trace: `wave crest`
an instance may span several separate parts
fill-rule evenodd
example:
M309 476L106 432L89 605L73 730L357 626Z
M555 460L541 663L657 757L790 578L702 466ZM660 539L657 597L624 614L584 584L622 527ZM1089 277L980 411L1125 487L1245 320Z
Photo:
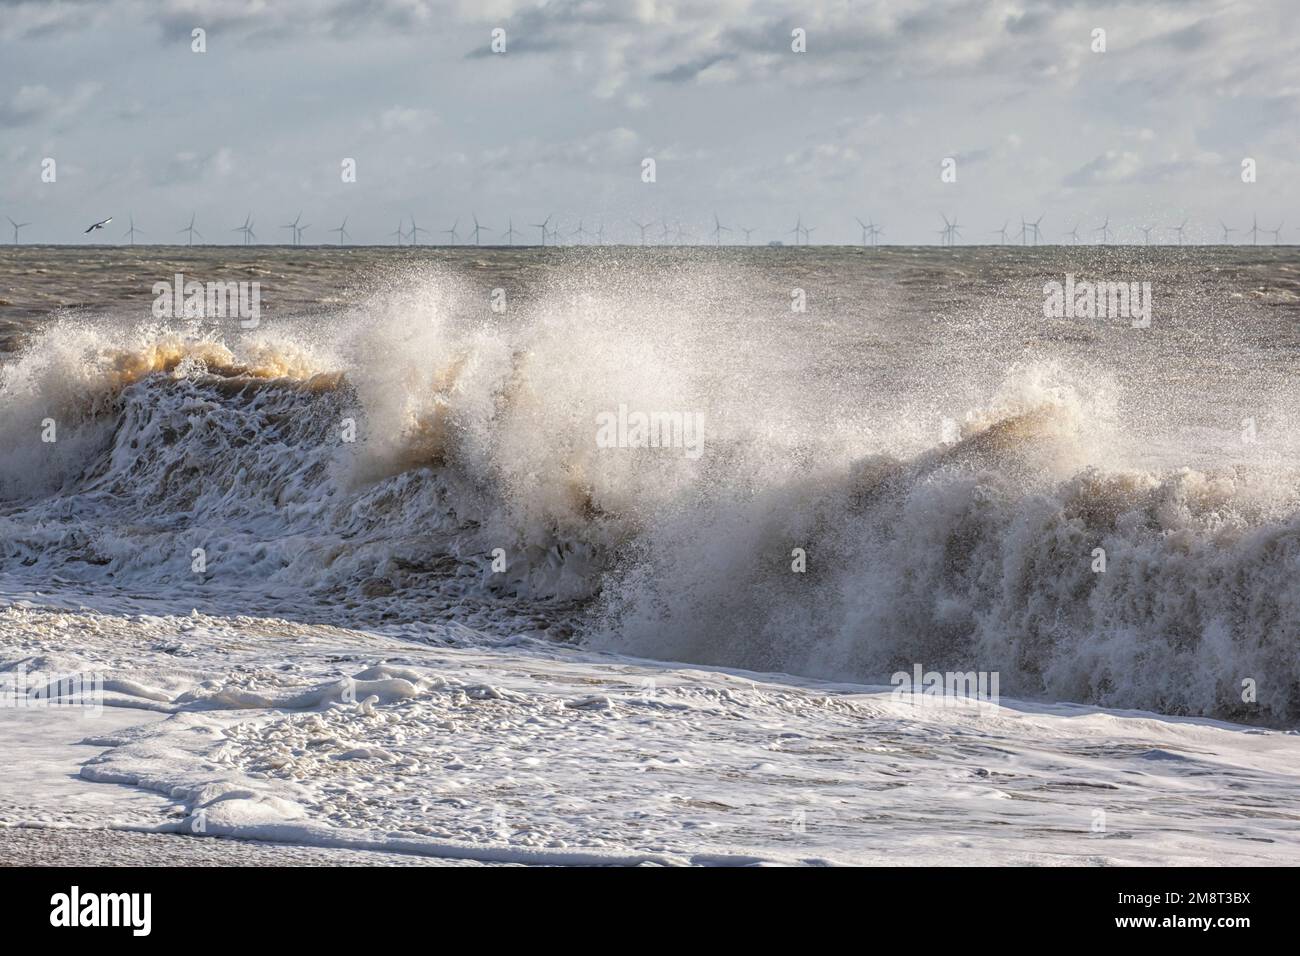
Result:
M234 342L192 331L144 326L123 332L85 321L62 321L0 373L0 436L13 451L0 468L0 570L150 592L188 607L206 601L365 622L451 617L477 627L538 631L629 654L873 682L912 666L1001 672L1003 693L1241 718L1240 681L1258 681L1262 709L1276 722L1300 718L1300 592L1292 585L1300 557L1296 470L1285 466L1213 470L1129 468L1108 458L1120 422L1113 384L1054 363L1014 365L985 401L969 408L946 443L928 409L865 412L739 377L753 328L700 325L697 292L669 281L594 286L571 279L500 323L456 277L431 276L384 293L325 328L308 324ZM597 447L596 414L619 406L701 412L708 425L707 453L697 461L668 449ZM58 443L40 443L38 422L59 420ZM189 555L204 548L212 571L196 576ZM807 553L806 573L791 569L795 548ZM496 548L507 556L504 573L491 569Z

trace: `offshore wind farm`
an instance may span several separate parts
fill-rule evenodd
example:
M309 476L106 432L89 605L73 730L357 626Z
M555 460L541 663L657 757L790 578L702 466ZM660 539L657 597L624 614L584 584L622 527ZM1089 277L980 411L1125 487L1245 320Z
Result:
M735 229L724 224L715 211L700 230L706 241L687 240L681 217L643 220L634 216L624 221L613 215L610 245L752 245L756 234L760 245L812 245L812 231L799 213L790 229L774 226L768 230L749 227ZM1248 225L1229 226L1226 217L1211 217L1199 223L1186 216L1176 225L1160 228L1137 221L1122 223L1106 215L1092 231L1094 244L1109 245L1117 235L1127 238L1120 245L1230 245L1234 234L1242 235L1241 243L1258 245L1260 235L1272 236L1272 245L1289 244L1283 217L1273 229L1259 228L1257 212ZM1019 230L1007 232L1014 219L1008 217L982 234L990 238L970 242L962 234L958 217L939 213L944 228L930 231L935 240L900 242L896 245L1050 245L1079 244L1079 218L1065 217L1076 225L1052 235L1041 228L1047 212L1032 221L1019 214ZM529 222L530 228L539 230L535 245L606 245L604 216L563 215L550 212L542 222ZM508 227L498 232L480 223L475 212L469 215L473 226L463 235L459 229L463 217L455 216L450 226L436 233L445 239L432 245L525 246L531 243L515 241L526 234L513 226L513 213L502 217ZM351 234L337 227L328 231L338 236L338 242L321 241L320 245L430 245L419 238L429 234L411 214L409 228L399 221L398 228L374 243L353 243ZM871 246L890 245L882 225L853 216L844 222L841 237L820 244ZM91 235L78 221L70 223L63 239L28 244L135 244L135 235L145 233L136 227L130 213L130 226L117 240ZM280 227L290 233L286 243L260 242L252 230L252 211L243 223L228 231L241 234L244 245L312 245L302 240L311 223L303 223L303 210L299 210L293 221ZM197 214L192 212L189 222L179 230L186 246L209 244L196 226ZM12 229L12 245L20 244L19 231L34 224L6 217ZM583 228L588 221L598 221L599 232ZM343 227L353 218L350 212L344 218ZM658 238L650 230L661 227ZM861 231L854 240L853 227Z

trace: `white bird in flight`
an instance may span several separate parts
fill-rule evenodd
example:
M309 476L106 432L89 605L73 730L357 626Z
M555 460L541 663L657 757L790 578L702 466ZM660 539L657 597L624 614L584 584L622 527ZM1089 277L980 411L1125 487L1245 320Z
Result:
M103 228L108 223L112 222L112 216L102 221L97 222L88 227L83 234L87 234L94 230Z

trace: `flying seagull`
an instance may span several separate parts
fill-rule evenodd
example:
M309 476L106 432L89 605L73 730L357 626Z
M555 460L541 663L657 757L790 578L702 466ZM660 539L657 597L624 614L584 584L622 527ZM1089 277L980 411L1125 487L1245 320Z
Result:
M95 223L88 227L83 234L87 234L94 230L101 229L108 223L112 222L112 216L103 220Z

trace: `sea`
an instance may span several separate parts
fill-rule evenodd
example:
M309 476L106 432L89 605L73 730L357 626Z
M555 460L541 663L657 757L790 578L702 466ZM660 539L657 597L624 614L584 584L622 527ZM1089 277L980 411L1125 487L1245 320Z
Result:
M1300 469L1300 256L1290 247L342 247L14 247L0 250L0 578L9 593L36 587L64 598L365 628L425 621L640 657L857 682L881 682L918 662L935 669L999 673L1003 695L1289 725L1300 719ZM258 316L216 315L203 294L188 311L175 290L189 283L255 286Z

